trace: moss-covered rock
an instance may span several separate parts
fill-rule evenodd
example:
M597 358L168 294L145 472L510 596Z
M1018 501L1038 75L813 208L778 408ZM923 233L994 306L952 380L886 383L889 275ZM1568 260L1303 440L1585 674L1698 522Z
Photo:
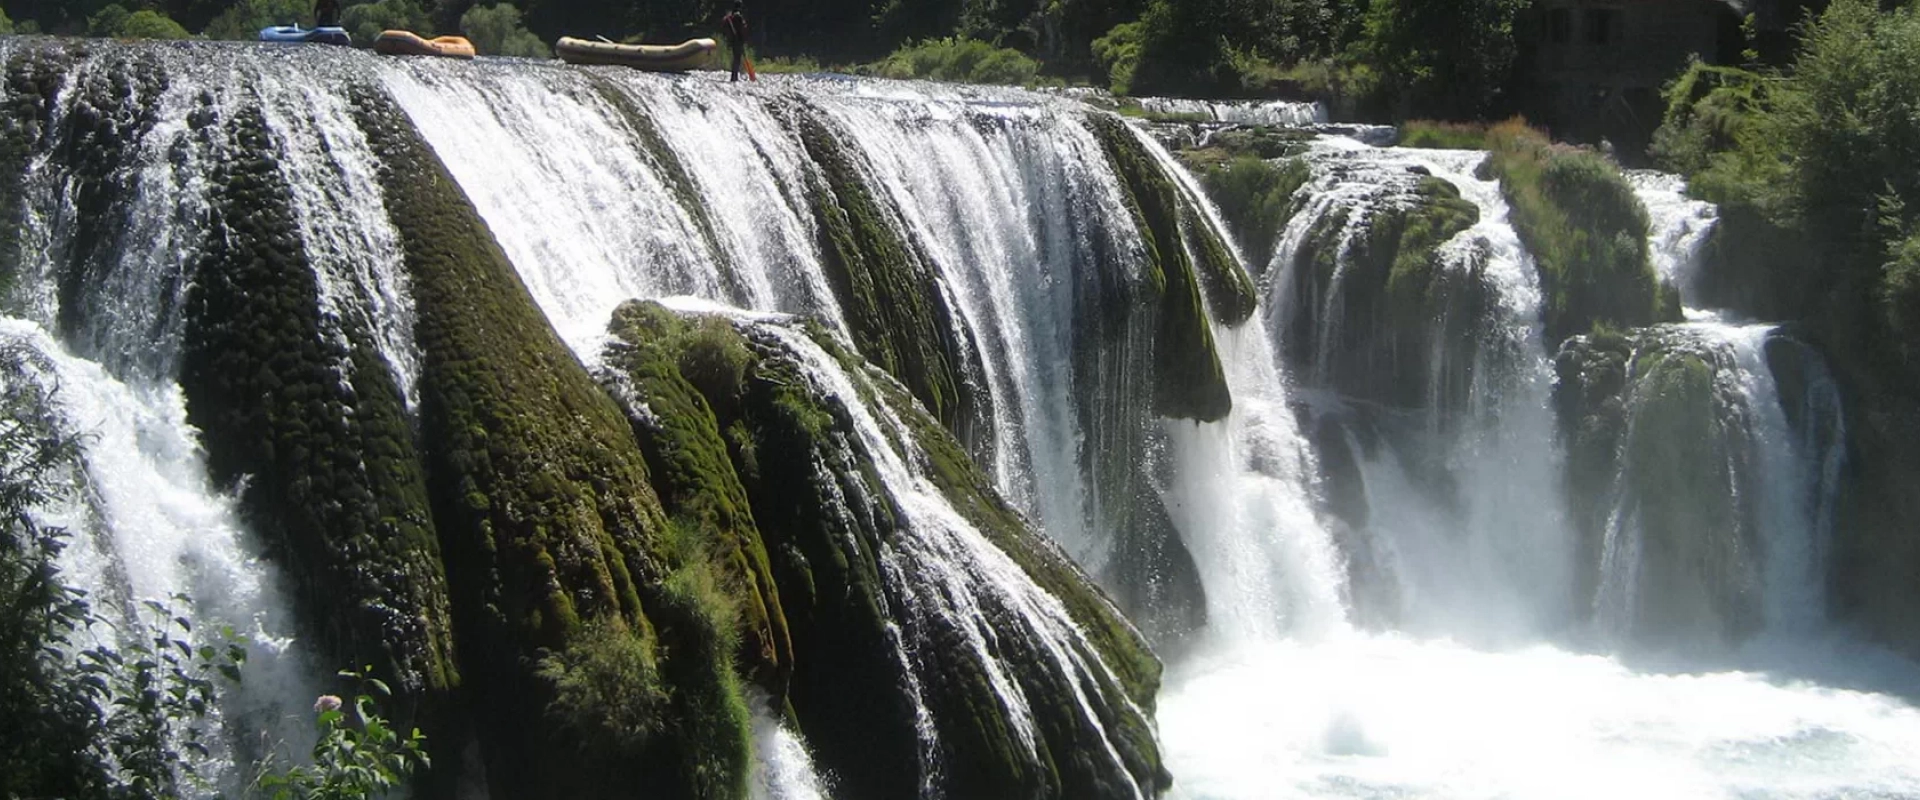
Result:
M860 354L899 378L934 415L972 445L990 438L990 397L968 376L981 374L981 368L967 359L979 350L962 329L932 265L881 195L872 190L855 152L838 140L827 120L809 106L790 105L791 120L820 177L808 185L824 267Z
M240 499L253 529L268 533L297 587L308 628L321 632L322 652L341 663L377 665L408 692L444 692L458 683L446 586L422 468L399 390L372 338L350 320L324 319L314 265L305 256L285 183L272 157L274 147L258 110L249 107L225 123L234 155L215 169L208 224L213 232L190 268L180 383L187 395L188 419L204 432L209 473L222 484L244 481Z
M1414 176L1404 195L1382 197L1355 220L1345 208L1328 214L1310 226L1289 268L1275 278L1290 281L1288 293L1294 304L1283 339L1283 352L1291 365L1347 396L1396 407L1459 407L1470 387L1476 353L1490 331L1498 295L1484 272L1484 252L1475 245L1450 256L1439 248L1479 221L1479 210L1449 182L1429 176Z
M647 423L731 461L706 460L708 473L736 476L761 534L792 643L791 707L821 766L837 776L837 794L848 797L912 796L930 779L955 797L1130 797L1132 785L1164 786L1167 781L1148 720L1160 667L1139 636L1063 555L1030 530L996 493L955 437L919 405L908 389L813 327L809 335L839 361L869 412L906 422L889 445L924 468L955 509L1059 601L1085 633L1074 658L1098 666L1088 677L1065 671L1017 615L997 623L990 656L969 643L974 619L944 611L937 571L983 569L959 552L928 561L921 541L937 541L937 533L912 529L854 425L852 407L818 388L800 356L770 331L751 324L677 318L657 305L641 303L617 311L608 362L632 382L616 387L658 420ZM1014 680L1030 706L1036 737L1028 750L995 675ZM1101 728L1123 756L1124 774L1102 765ZM1085 694L1100 724L1094 729L1083 717L1075 693ZM934 728L931 740L920 733L922 703ZM972 601L992 605L992 591Z
M0 88L0 103L4 103L4 113L0 113L0 303L10 302L22 253L21 229L25 211L22 183L26 174L29 159L46 134L56 93L69 58L65 51L36 47L27 47L12 51L0 69L4 69L4 88Z
M1253 298L1250 281L1234 263L1196 265L1183 234L1183 225L1193 218L1176 185L1117 116L1089 114L1088 124L1098 137L1124 189L1128 205L1145 247L1144 285L1133 287L1118 300L1128 304L1138 303L1156 322L1152 341L1156 388L1154 409L1164 416L1210 421L1222 418L1231 410L1231 399L1201 296L1203 282L1217 288L1216 311L1224 323L1251 314ZM1237 289L1239 281L1246 281L1244 293ZM1238 281L1228 276L1237 271Z
M1648 218L1644 208L1616 165L1595 153L1551 144L1543 135L1518 123L1504 123L1489 131L1490 171L1497 175L1511 207L1511 223L1534 258L1544 295L1542 314L1550 347L1603 323L1619 329L1680 320L1680 306L1674 288L1662 285L1652 268L1647 249Z
M462 191L391 101L370 90L356 93L356 116L381 164L379 176L404 250L404 259L417 306L416 339L421 347L421 425L429 469L428 490L453 592L464 674L485 715L477 720L491 791L502 796L632 797L663 790L716 797L745 796L751 737L732 664L731 624L719 624L693 558L674 546L642 454L618 405L595 383L551 328ZM640 752L604 753L585 747L548 666L585 646L607 646L608 635L631 637L639 646L625 652L655 652L666 705L659 731Z
M1165 137L1159 138L1188 169L1198 172L1210 171L1247 159L1266 161L1292 158L1305 152L1317 134L1309 130L1264 126L1234 126L1208 130L1196 130L1196 135L1172 141Z
M1198 168L1202 184L1236 238L1249 264L1257 273L1267 269L1279 236L1285 229L1295 209L1292 195L1311 178L1307 165L1301 159L1269 160L1244 155Z
M656 305L634 303L619 307L610 326L617 342L608 349L609 377L603 381L623 403L641 448L647 455L650 474L667 513L685 525L694 526L718 545L717 557L726 587L741 605L741 662L777 703L784 703L786 681L792 669L792 649L768 556L745 491L730 459L728 439L746 435L738 429L724 433L715 418L738 421L751 353L739 335L722 319L687 321Z
M1631 646L1667 651L1711 650L1730 646L1756 631L1761 624L1759 547L1749 407L1723 375L1739 368L1727 353L1684 329L1651 328L1626 337L1608 332L1569 340L1556 362L1560 377L1555 394L1569 451L1570 496L1583 499L1572 508L1591 570L1605 570L1581 577L1581 589L1595 592L1601 622Z

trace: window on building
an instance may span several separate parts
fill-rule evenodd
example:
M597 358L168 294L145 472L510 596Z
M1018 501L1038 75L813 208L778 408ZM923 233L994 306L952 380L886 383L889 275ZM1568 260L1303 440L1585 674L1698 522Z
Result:
M1571 40L1571 10L1564 8L1554 8L1548 12L1548 29L1550 42L1557 44L1565 44Z
M1588 43L1595 45L1606 45L1616 43L1621 39L1621 13L1619 9L1603 8L1587 9L1585 23L1585 32Z

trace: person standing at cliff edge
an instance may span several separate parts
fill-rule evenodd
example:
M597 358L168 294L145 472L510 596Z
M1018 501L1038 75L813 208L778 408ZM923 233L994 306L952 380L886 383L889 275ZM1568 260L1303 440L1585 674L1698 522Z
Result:
M735 0L731 11L721 19L722 30L729 46L731 57L731 81L736 83L741 69L746 41L749 31L748 23L745 17L741 0Z
M339 0L316 0L314 11L316 19L315 28L323 28L338 27L341 11Z

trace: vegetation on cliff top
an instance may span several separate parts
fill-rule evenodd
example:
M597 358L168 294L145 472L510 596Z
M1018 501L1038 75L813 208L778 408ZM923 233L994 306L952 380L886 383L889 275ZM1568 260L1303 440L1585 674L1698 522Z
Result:
M1499 180L1511 206L1512 224L1533 256L1545 295L1543 314L1549 347L1603 322L1620 328L1680 319L1679 295L1659 281L1649 259L1647 241L1649 223L1646 211L1616 165L1592 151L1553 145L1541 133L1516 120L1495 126L1488 131L1489 167Z
M1653 148L1663 165L1687 175L1691 193L1719 204L1721 220L1703 267L1701 291L1707 302L1763 318L1802 321L1798 329L1822 349L1845 391L1852 480L1844 494L1834 551L1835 610L1909 652L1920 652L1920 596L1911 577L1920 566L1920 537L1913 536L1920 500L1911 490L1920 462L1911 444L1920 433L1920 266L1920 119L1911 112L1920 99L1920 12L1910 5L1886 11L1866 0L1835 0L1800 36L1798 53L1787 70L1756 72L1696 65L1669 87L1669 110Z

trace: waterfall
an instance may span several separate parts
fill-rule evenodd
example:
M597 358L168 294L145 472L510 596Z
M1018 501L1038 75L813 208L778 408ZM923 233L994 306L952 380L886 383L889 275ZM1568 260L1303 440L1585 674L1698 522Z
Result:
M50 391L65 434L80 442L82 467L73 500L45 513L73 536L59 563L67 579L85 591L118 632L91 631L110 645L145 639L153 620L142 604L155 600L193 619L193 644L219 646L223 628L241 635L250 655L242 683L223 689L224 702L209 718L229 736L215 739L200 772L216 788L233 788L246 778L246 763L271 751L304 752L313 737L305 712L323 686L294 620L282 578L262 557L263 544L247 528L227 488L211 484L198 430L188 423L180 384L183 276L205 242L209 174L233 147L209 121L214 108L256 102L266 107L283 168L298 171L341 142L325 138L344 129L310 95L272 81L222 83L228 63L198 59L195 54L101 44L63 76L18 186L17 249L0 259L14 270L0 334L44 357L52 368L40 378ZM357 249L350 241L383 235L368 217L353 217L354 197L324 183L297 197L317 252L338 255ZM404 314L395 288L370 277L384 268L322 256L315 260L378 294L327 297L329 312L386 324L396 355L406 353ZM162 60L181 80L158 85L138 79L149 60ZM11 42L0 54L14 63Z
M1151 797L1173 771L1173 796L1809 796L1919 793L1920 711L1897 693L1912 665L1859 651L1824 620L1823 562L1844 472L1839 392L1815 353L1786 330L1690 309L1690 322L1579 345L1637 377L1617 402L1621 435L1595 451L1565 441L1534 266L1478 153L1380 148L1319 136L1271 264L1249 265L1264 309L1228 325L1205 289L1192 360L1218 356L1232 408L1212 422L1170 418L1153 408L1161 314L1140 299L1175 251L1193 263L1220 220L1196 180L1148 136L1122 129L1145 165L1120 163L1104 115L1068 97L1012 89L777 75L752 84L512 59L385 59L339 48L0 40L8 108L40 108L1 127L0 222L1 335L45 356L65 429L85 435L78 494L40 513L77 533L62 568L114 610L184 591L200 631L231 624L255 642L248 680L217 713L230 736L214 766L244 765L263 730L297 749L329 631L295 630L295 610L312 597L281 530L248 509L269 476L243 457L279 443L223 440L195 428L205 399L247 337L218 315L257 300L298 331L301 359L311 386L236 383L237 390L312 401L308 419L361 431L360 411L389 402L395 427L418 438L433 405L429 282L410 282L410 241L367 106L390 101L473 208L544 319L587 370L605 367L611 313L628 299L662 299L679 312L727 317L758 357L790 360L793 386L830 401L833 444L859 456L810 464L821 491L870 516L871 539L822 523L877 583L877 685L847 691L882 706L923 798L968 793L946 760L967 745L1013 765L1008 785L1071 785L1118 797ZM846 790L827 740L796 707L750 701L753 797L818 798ZM1066 565L1045 578L952 490L925 436L944 422L1008 506L989 509L1042 533L1115 598L1049 591L1082 575ZM1665 176L1637 174L1656 269L1687 296L1714 213ZM1634 662L1639 610L1666 596L1694 605L1670 630L1727 632L1727 651ZM1672 532L1720 534L1739 572L1655 575L1644 556ZM1134 614L1167 666L1121 676L1097 644L1137 635L1123 620L1098 630L1075 601ZM1324 123L1318 106L1152 102L1147 109L1239 123ZM847 287L844 245L852 216L913 286ZM1171 186L1175 237L1155 243L1130 169ZM871 330L892 288L925 305L918 330ZM1151 629L1160 596L1204 612ZM1134 571L1143 541L1187 564ZM1593 452L1606 474L1587 490L1565 480ZM891 346L918 337L939 364L921 365ZM372 603L396 627L430 614ZM1691 522L1727 508L1725 530ZM1706 430L1709 445L1670 455ZM1431 257L1397 261L1402 243ZM356 461L338 475L382 472ZM468 764L453 779L487 780Z
M1693 322L1646 334L1684 340L1708 358L1707 399L1727 425L1741 478L1720 491L1750 506L1767 633L1732 659L1860 690L1817 687L1756 672L1726 671L1726 659L1655 661L1674 672L1640 672L1612 656L1584 654L1582 572L1602 569L1580 531L1557 442L1554 364L1542 342L1535 268L1510 227L1498 186L1473 175L1480 153L1373 149L1322 137L1304 155L1312 176L1296 195L1273 262L1262 274L1270 348L1225 345L1237 375L1264 366L1266 383L1294 397L1315 456L1306 479L1321 527L1312 564L1332 563L1348 625L1288 627L1280 638L1232 634L1173 663L1159 715L1179 797L1380 796L1411 792L1424 796L1813 796L1854 791L1905 793L1920 788L1920 776L1893 761L1916 741L1920 712L1894 692L1912 692L1911 664L1822 632L1820 566L1843 449L1836 390L1811 351L1768 325L1738 324L1690 311ZM1479 210L1477 220L1435 248L1436 271L1418 315L1383 317L1385 271L1372 251L1410 215L1437 202L1430 178L1444 179ZM1653 215L1650 246L1662 276L1685 279L1712 223L1713 207L1684 199L1671 179L1636 176ZM1275 526L1255 525L1222 535L1245 546L1279 540ZM1792 365L1797 390L1787 392L1780 365ZM1236 416L1249 389L1236 380ZM1603 505L1625 496L1600 490Z
M1559 482L1561 458L1553 443L1552 368L1542 341L1538 277L1510 224L1498 185L1473 174L1484 153L1370 148L1323 138L1306 156L1313 172L1269 268L1268 320L1308 392L1326 398L1322 424L1358 427L1382 444L1353 453L1356 473L1327 480L1356 482L1365 499L1365 520L1344 520L1358 529L1348 546L1378 564L1350 588L1353 595L1397 598L1384 613L1404 629L1461 636L1524 639L1552 629L1570 613L1569 585L1575 557ZM1451 296L1432 289L1425 318L1384 316L1377 296L1386 277L1361 263L1375 227L1392 224L1389 214L1420 214L1422 185L1436 178L1448 182L1478 210L1478 221L1436 248L1440 287L1458 285ZM1354 355L1359 343L1386 330L1425 324L1420 342L1391 344L1377 357ZM1316 274L1314 260L1332 261L1328 275ZM1347 448L1345 435L1325 440L1324 446ZM1384 386L1375 375L1391 370L1396 377Z

